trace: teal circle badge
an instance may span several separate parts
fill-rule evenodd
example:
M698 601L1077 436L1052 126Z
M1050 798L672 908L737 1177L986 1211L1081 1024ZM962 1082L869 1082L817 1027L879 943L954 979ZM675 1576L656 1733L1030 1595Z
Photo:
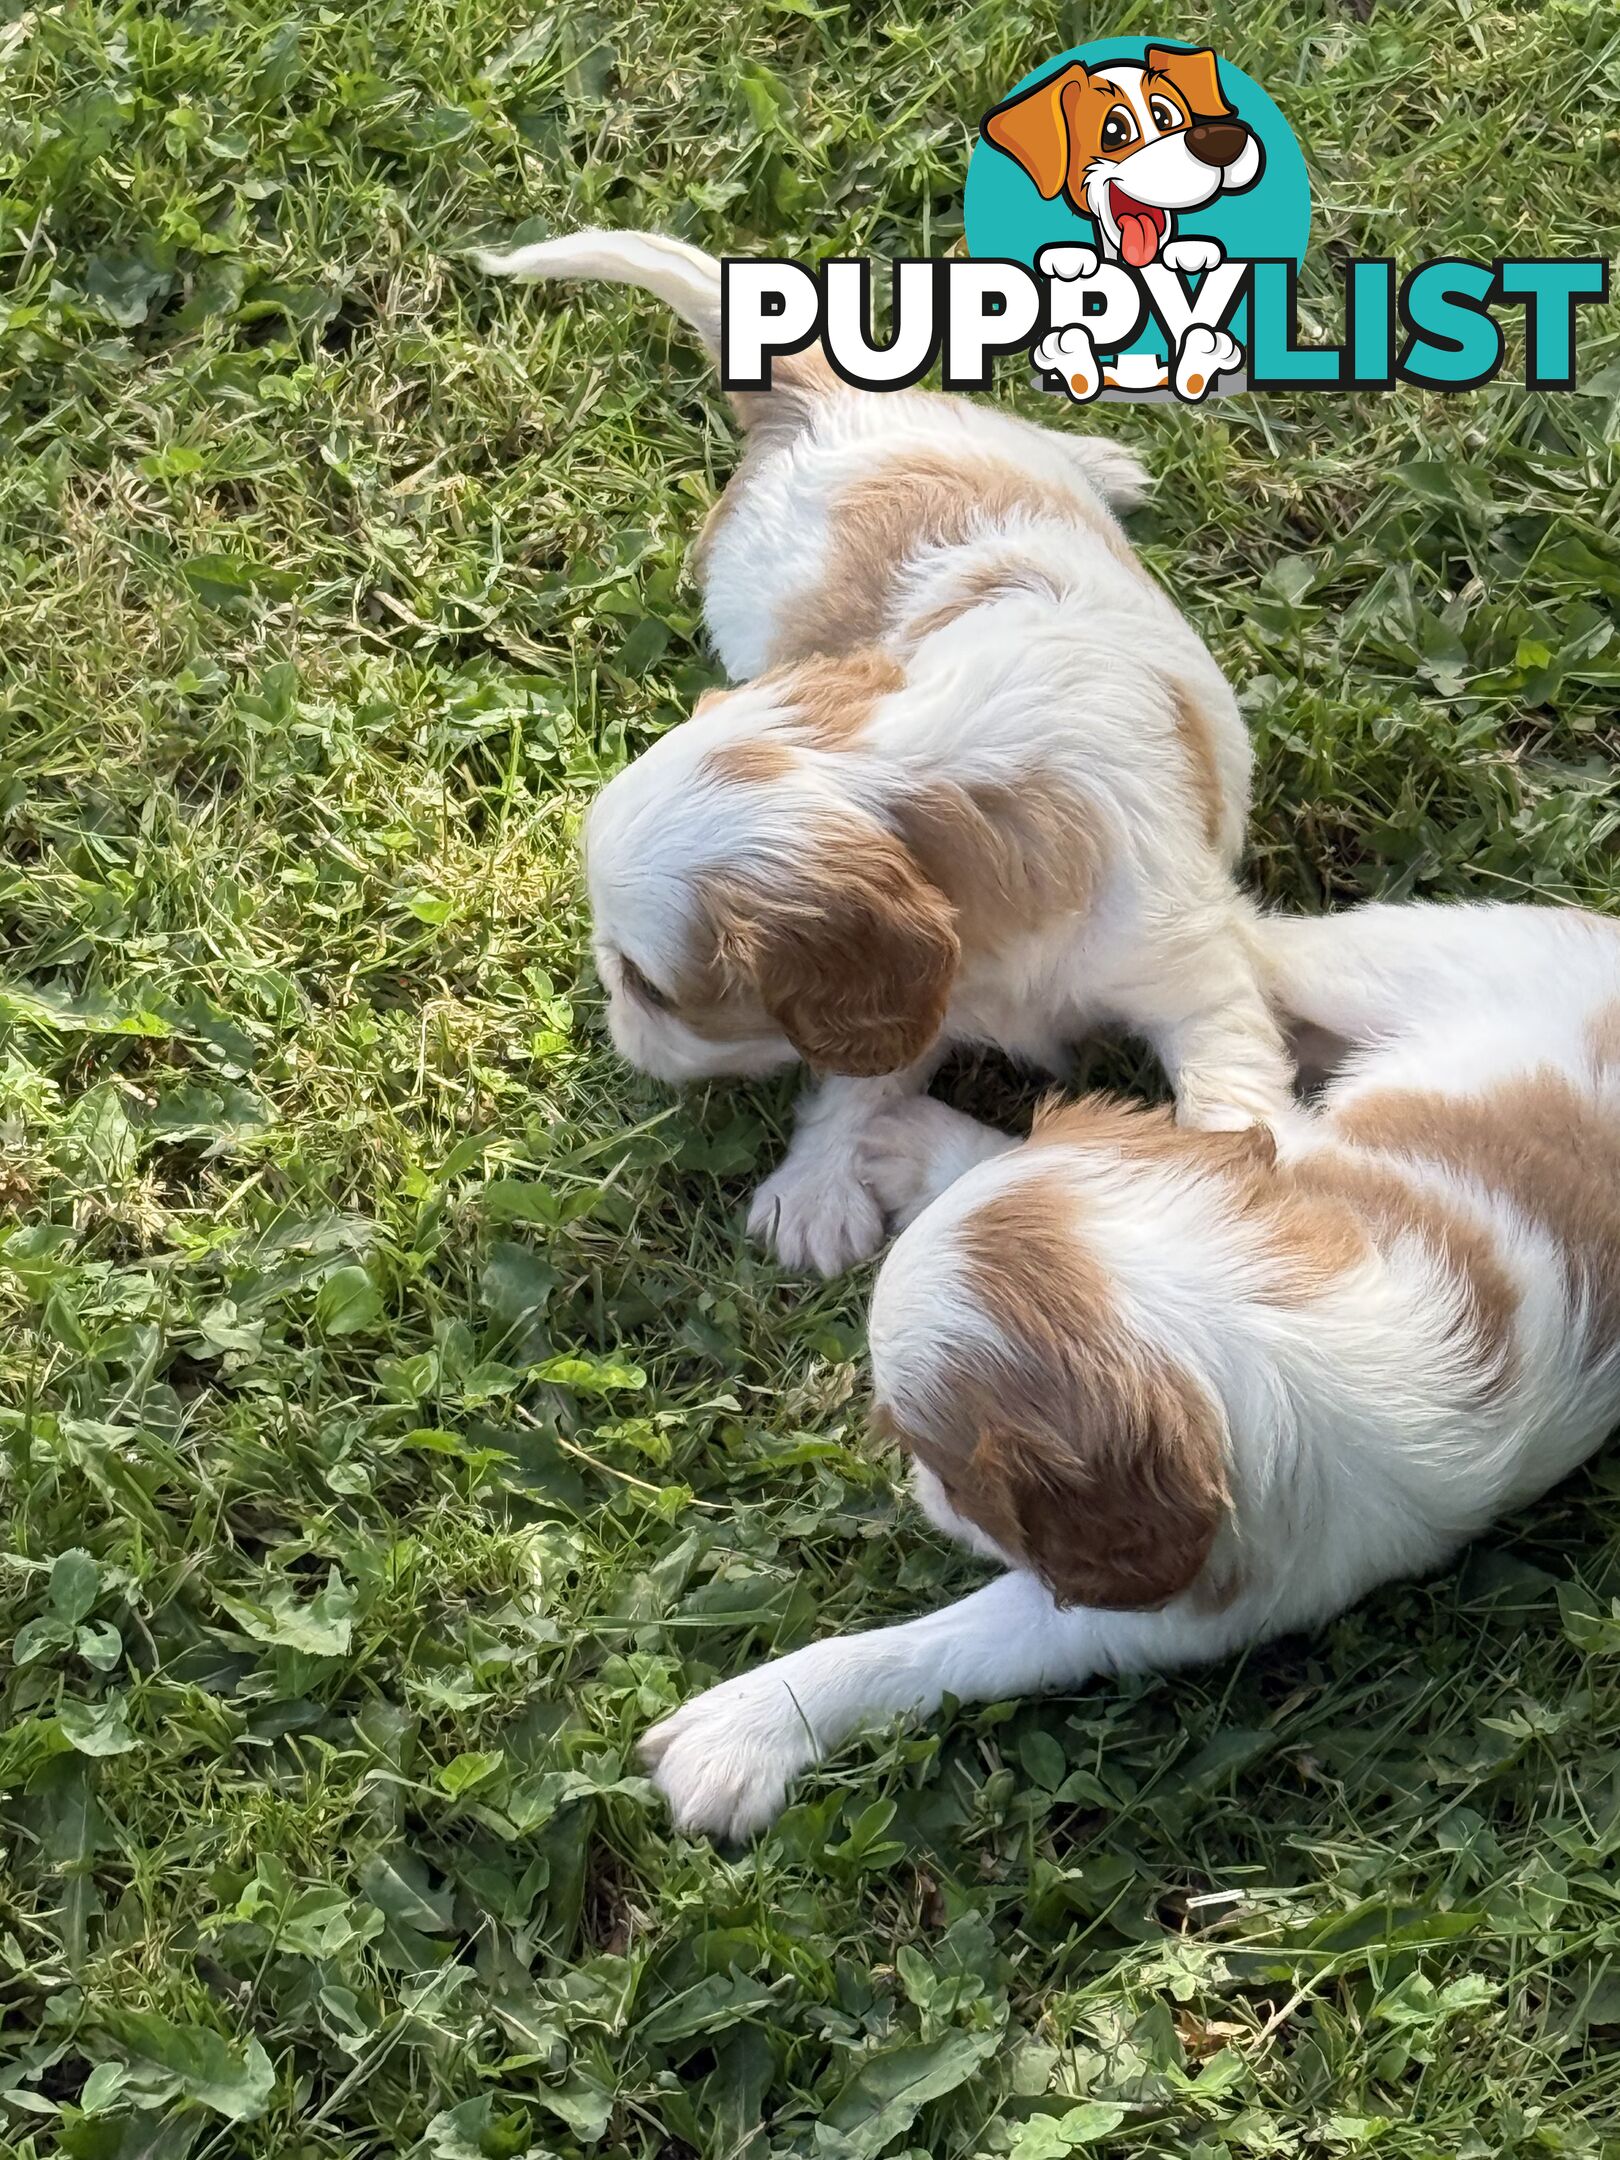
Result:
M1024 77L984 119L969 163L963 208L970 255L1015 261L1036 269L1045 248L1067 250L1064 277L1080 275L1088 258L1140 276L1157 266L1199 280L1216 261L1303 260L1310 230L1310 181L1297 141L1277 105L1249 75L1206 48L1133 37L1089 42L1062 53ZM1190 372L1186 357L1175 365L1162 331L1150 317L1097 376L1091 342L1070 332L1084 349L1086 375L1069 378L1076 395L1095 395L1099 378L1111 395L1168 395L1173 372L1178 394L1203 394L1216 379L1202 368L1237 369L1248 329L1246 300L1208 343L1211 357ZM1227 372L1231 388L1244 379Z
M1310 190L1305 161L1287 120L1267 93L1246 72L1205 49L1130 37L1088 42L1056 56L1024 77L985 119L970 159L963 202L969 255L1020 261L1032 267L1041 247L1065 243L1086 245L1128 262L1171 237L1214 239L1229 258L1303 258L1310 230ZM1196 167L1204 158L1175 158L1172 137L1217 157L1232 141L1213 132L1226 126L1245 130L1259 149L1259 170L1245 185L1207 187L1197 172L1176 172L1177 162ZM1247 166L1236 160L1223 170L1242 178ZM1219 162L1206 165L1209 180L1224 178ZM1156 233L1155 210L1166 220Z

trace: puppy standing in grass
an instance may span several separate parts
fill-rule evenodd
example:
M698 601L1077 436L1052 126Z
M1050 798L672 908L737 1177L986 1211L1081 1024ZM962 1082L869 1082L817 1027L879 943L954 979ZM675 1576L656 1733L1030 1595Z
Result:
M914 1216L878 1275L869 1330L878 1416L913 1459L916 1497L937 1526L1012 1570L954 1606L907 1624L814 1644L704 1693L649 1733L644 1752L681 1828L742 1836L778 1812L789 1780L868 1719L1079 1684L1095 1675L1203 1661L1332 1615L1382 1581L1434 1568L1501 1513L1527 1502L1584 1460L1620 1420L1620 925L1577 911L1513 906L1369 907L1339 918L1266 922L1256 934L1264 972L1281 1011L1349 1047L1317 1114L1297 1113L1280 1132L1217 1136L1177 1130L1164 1115L1095 1099L1049 1113L1021 1147L933 1101L895 1107L869 1136L868 1173L891 1208Z
M1272 1117L1287 1104L1288 1062L1252 974L1232 872L1244 837L1252 752L1232 695L1200 639L1137 561L1112 512L1137 497L1140 467L1109 442L1045 431L987 406L923 392L861 393L807 353L775 361L772 390L734 398L748 445L697 549L709 628L735 690L716 693L605 788L588 815L584 853L613 1040L632 1063L670 1081L760 1073L800 1057L818 1074L785 1161L757 1192L749 1224L790 1265L832 1273L877 1249L884 1228L880 1199L858 1168L863 1136L888 1104L920 1092L951 1044L987 1044L1052 1070L1088 1029L1114 1023L1146 1035L1167 1068L1183 1124L1225 1130ZM718 350L721 265L687 245L647 234L582 233L489 258L485 267L524 277L604 278L652 290Z

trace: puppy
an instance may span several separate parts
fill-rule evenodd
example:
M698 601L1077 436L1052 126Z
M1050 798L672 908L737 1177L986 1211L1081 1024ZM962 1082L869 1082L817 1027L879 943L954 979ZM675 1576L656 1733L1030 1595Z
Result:
M913 1458L916 1496L932 1522L1010 1571L955 1606L908 1623L805 1648L703 1694L650 1732L644 1750L682 1828L741 1836L772 1818L792 1777L869 1718L1076 1685L1094 1675L1201 1661L1328 1617L1386 1579L1425 1571L1582 1462L1620 1418L1620 926L1581 912L1532 907L1409 905L1261 926L1263 970L1282 1011L1353 1047L1314 1116L1300 1111L1279 1136L1188 1133L1161 1115L1095 1099L1048 1113L1021 1147L932 1102L890 1113L870 1173L896 1208L920 1209L878 1275L869 1330L878 1416Z
M1047 201L1061 196L1078 214L1092 219L1103 258L1141 270L1158 260L1177 273L1202 274L1224 258L1213 238L1175 237L1176 214L1253 187L1264 169L1263 145L1225 99L1213 51L1151 46L1143 63L1123 61L1095 67L1073 62L992 111L981 124L984 139L1024 169ZM1121 356L1113 368L1101 368L1088 326L1078 322L1050 331L1034 352L1037 365L1059 376L1075 402L1088 402L1106 385L1141 390L1173 382L1180 397L1197 400L1208 394L1220 376L1241 366L1242 350L1228 331L1189 324L1165 368L1146 355ZM1094 276L1099 265L1096 249L1063 243L1040 250L1036 268L1059 280Z
M1245 910L1230 876L1244 836L1251 750L1231 693L1201 641L1137 561L1109 507L1134 499L1141 470L1112 444L1045 431L988 407L932 394L854 392L812 354L776 361L772 390L735 398L748 445L697 549L707 619L724 667L744 686L715 694L603 789L585 822L585 863L612 1038L632 1064L671 1081L763 1072L800 1057L819 1075L786 1160L757 1192L749 1224L789 1266L833 1273L875 1250L884 1232L880 1203L857 1169L863 1132L889 1102L921 1091L949 1045L979 1042L1052 1069L1094 1024L1119 1023L1147 1036L1167 1068L1185 1124L1239 1128L1286 1107L1289 1069L1240 932ZM486 261L525 277L603 277L652 289L719 349L721 265L691 248L649 235L584 233Z
M1265 160L1259 138L1238 116L1221 89L1217 58L1211 50L1149 46L1144 63L1122 61L1094 68L1073 62L992 111L982 123L983 138L1026 171L1046 201L1061 195L1075 212L1092 220L1105 255L1139 270L1158 259L1177 272L1200 273L1222 258L1216 242L1174 238L1176 212L1207 206L1220 194L1242 192L1259 180Z

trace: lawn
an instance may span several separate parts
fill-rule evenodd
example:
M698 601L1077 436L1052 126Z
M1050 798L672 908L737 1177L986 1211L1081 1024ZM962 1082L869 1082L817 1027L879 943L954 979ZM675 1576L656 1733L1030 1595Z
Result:
M1016 5L389 0L1 5L0 578L0 1426L9 1527L0 1556L0 2151L114 2160L381 2154L859 2160L889 2155L1620 2155L1620 1470L1603 1460L1446 1574L1224 1669L976 1710L848 1749L758 1846L732 1855L674 1838L633 1757L636 1734L690 1691L814 1632L907 1615L977 1579L908 1509L862 1420L864 1272L828 1286L782 1276L742 1241L741 1200L782 1143L791 1083L674 1097L617 1066L600 1027L572 842L588 794L715 680L682 557L735 452L705 364L650 301L493 288L465 267L468 244L588 222L664 227L733 251L923 253L955 242L970 128L1020 74L1079 35L1202 35L1268 85L1303 139L1317 197L1306 315L1327 328L1345 256L1602 252L1616 241L1620 29L1608 1L1223 4L1200 16ZM1565 897L1618 909L1616 315L1582 317L1585 394L1238 398L1211 412L1111 408L1091 422L1141 451L1157 484L1132 529L1240 685L1262 764L1251 874L1269 896L1314 907L1368 893ZM1073 426L1005 369L998 394Z

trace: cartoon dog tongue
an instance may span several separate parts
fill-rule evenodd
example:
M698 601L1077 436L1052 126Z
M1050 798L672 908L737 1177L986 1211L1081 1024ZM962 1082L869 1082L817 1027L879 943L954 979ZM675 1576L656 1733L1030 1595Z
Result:
M1120 208L1117 213L1121 236L1121 251L1126 262L1134 267L1143 267L1152 262L1157 249L1159 228L1157 220L1146 210Z

